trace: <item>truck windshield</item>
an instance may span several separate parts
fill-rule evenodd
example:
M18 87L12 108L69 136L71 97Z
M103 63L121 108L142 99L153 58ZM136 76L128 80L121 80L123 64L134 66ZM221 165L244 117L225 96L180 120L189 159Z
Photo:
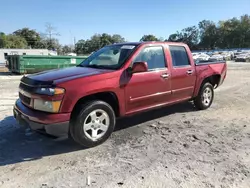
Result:
M104 69L114 69L114 70L118 69L123 65L125 61L129 56L135 49L136 46L134 45L110 45L112 46L108 46L104 47L97 51L92 54L79 65L79 66L84 67L88 67Z

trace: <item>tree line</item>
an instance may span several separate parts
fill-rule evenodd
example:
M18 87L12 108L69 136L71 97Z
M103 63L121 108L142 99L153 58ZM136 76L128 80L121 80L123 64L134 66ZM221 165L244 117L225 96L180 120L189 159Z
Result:
M20 29L17 30L12 33L8 34L3 33L5 32L0 32L0 48L24 49L43 49L56 50L60 55L65 54L73 51L74 47L71 45L61 45L59 41L59 40L54 37L60 35L60 34L56 32L56 28L49 23L46 23L45 28L45 32L38 32L34 29L27 28L27 27Z
M166 39L150 34L145 35L138 41L162 41L183 42L189 45L189 47L193 50L227 49L232 48L250 48L250 16L246 14L236 18L236 17L216 23L209 20L202 20L196 25L185 28L172 34ZM125 38L118 34L111 35L106 33L98 34L94 34L91 38L86 40L82 39L78 41L75 45L61 45L56 37L56 36L60 35L51 24L46 24L46 29L45 33L40 33L33 29L25 28L20 29L10 34L6 34L0 31L0 48L22 48L45 49L57 50L58 53L63 55L72 52L79 54L89 54L106 45L117 43L126 42Z
M168 41L179 41L187 43L191 49L219 49L242 48L250 48L250 16L246 14L237 19L236 17L224 21L220 21L217 23L207 20L203 20L197 24L199 26L194 26L188 27L169 36Z

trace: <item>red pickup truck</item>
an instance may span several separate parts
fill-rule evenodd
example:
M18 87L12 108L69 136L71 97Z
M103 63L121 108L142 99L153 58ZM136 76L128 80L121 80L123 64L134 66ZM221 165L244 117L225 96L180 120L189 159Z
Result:
M226 76L227 68L226 62L194 62L191 52L188 46L182 43L160 42L138 42L134 43L126 43L109 45L102 48L92 54L80 64L74 67L67 68L56 70L51 70L22 77L19 87L19 97L14 106L13 113L19 124L27 126L36 131L42 131L48 134L58 137L69 135L78 143L87 147L93 147L102 143L108 139L114 129L117 117L127 116L144 111L190 100L192 100L197 108L201 110L209 108L213 101L214 97L214 89L223 83Z

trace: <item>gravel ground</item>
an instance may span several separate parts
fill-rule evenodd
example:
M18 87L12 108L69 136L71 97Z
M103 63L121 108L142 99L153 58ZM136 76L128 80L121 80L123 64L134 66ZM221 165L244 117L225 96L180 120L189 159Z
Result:
M149 187L187 188L192 187L217 188L245 188L250 187L250 85L250 64L242 63L228 63L228 75L224 84L216 90L214 104L206 111L196 111L191 103L185 103L119 120L116 130L108 141L97 147L89 149L82 148L69 140L58 140L22 129L15 123L12 114L12 106L18 95L17 90L20 76L10 76L5 73L0 78L0 187L26 187L38 188L77 187L103 187L107 188L126 187L136 188Z

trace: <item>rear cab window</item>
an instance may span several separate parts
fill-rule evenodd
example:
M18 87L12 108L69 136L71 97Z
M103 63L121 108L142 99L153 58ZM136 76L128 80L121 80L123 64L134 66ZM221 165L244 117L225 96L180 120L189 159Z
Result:
M164 51L162 46L148 46L144 48L143 48L135 58L132 62L132 63L139 62L147 62L148 66L148 70L151 71L162 69L166 69L166 63L165 58Z
M174 68L189 66L191 66L191 64L186 50L184 46L169 45L170 55L171 53L172 63Z

